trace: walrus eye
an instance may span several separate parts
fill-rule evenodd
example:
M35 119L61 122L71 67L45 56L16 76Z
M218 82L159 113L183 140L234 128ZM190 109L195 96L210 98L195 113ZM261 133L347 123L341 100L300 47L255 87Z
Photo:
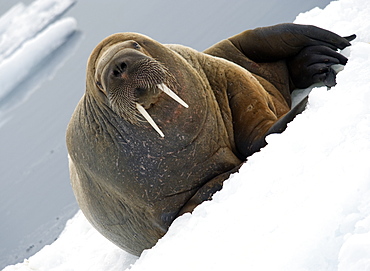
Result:
M137 42L133 42L132 45L134 49L140 49L141 48L139 44Z
M97 87L101 90L103 90L103 88L102 84L98 81L96 81L96 83Z

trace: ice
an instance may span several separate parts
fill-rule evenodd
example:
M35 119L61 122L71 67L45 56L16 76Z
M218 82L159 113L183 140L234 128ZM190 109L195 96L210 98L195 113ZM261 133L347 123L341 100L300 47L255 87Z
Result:
M8 13L4 15L5 22L0 21L0 33L2 32L0 39L0 62L12 54L27 40L33 38L41 31L69 8L76 0L39 0L34 2L29 6L26 9L23 4L18 4L11 9ZM6 29L4 31L5 25Z
M0 35L2 36L5 31L9 32L7 30L7 29L11 24L13 19L18 16L24 11L25 7L26 6L22 3L18 3L15 5L7 12L1 17L0 18ZM5 46L2 50L3 51L5 50ZM2 40L4 38L1 38L1 42Z
M1 84L0 95L0 100L12 91L12 89L25 79L33 70L38 64L66 41L76 29L77 24L74 18L66 18L55 21L57 17L73 4L75 0L39 0L32 3L29 7L25 8L23 4L18 4L0 18L0 80ZM12 81L7 79L12 77Z
M2 82L2 86L0 92L0 100L4 97L16 86L32 73L32 71L39 63L56 49L63 44L76 29L76 22L74 18L65 18L54 23L34 38L25 43L22 47L13 54L4 60L0 65L0 82ZM7 80L8 78L12 78L12 80Z

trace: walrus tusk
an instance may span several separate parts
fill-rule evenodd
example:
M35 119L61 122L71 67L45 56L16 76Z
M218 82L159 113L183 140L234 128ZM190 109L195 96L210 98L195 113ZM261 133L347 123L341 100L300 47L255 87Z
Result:
M169 88L163 83L162 84L158 84L157 87L168 95L173 99L186 108L190 107L177 95Z
M142 106L138 103L136 103L136 107L138 110L149 123L159 134L162 137L164 137L164 135L160 128L159 128L151 117L148 113L144 108L143 106Z

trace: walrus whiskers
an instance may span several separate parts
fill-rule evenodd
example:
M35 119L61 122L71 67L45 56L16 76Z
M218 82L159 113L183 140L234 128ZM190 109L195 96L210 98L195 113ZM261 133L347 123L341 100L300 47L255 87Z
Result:
M163 83L162 84L158 84L157 87L168 95L173 99L186 108L190 107L177 95Z
M156 124L154 121L145 109L145 108L138 103L136 103L136 107L138 110L142 115L154 129L158 132L161 137L164 137L164 133L161 130Z

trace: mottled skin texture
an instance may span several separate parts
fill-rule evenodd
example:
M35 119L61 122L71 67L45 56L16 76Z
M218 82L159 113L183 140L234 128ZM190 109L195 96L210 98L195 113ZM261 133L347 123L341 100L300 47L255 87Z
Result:
M86 92L77 106L67 129L67 145L70 157L70 169L72 186L80 207L87 218L97 230L114 243L128 252L138 255L145 249L151 247L163 236L174 219L182 213L189 211L221 189L223 181L232 173L236 171L247 157L265 145L266 134L284 131L288 122L304 109L305 101L290 111L290 92L296 86L305 86L321 81L328 85L336 83L329 66L339 63L345 64L346 59L333 51L338 48L342 49L350 44L347 40L330 32L312 27L286 24L272 27L247 31L217 44L202 53L180 45L163 45L143 35L132 33L115 34L103 40L94 50L89 59L87 69ZM129 68L122 68L118 76L124 85L135 71L135 60L147 58L154 59L163 65L172 77L172 88L190 107L185 108L155 88L136 88L132 99L144 106L166 136L161 138L147 122L131 120L126 116L116 114L108 97L114 91L120 91L110 83L112 71L109 65L123 58ZM322 64L311 70L312 62ZM309 54L303 53L310 47Z

